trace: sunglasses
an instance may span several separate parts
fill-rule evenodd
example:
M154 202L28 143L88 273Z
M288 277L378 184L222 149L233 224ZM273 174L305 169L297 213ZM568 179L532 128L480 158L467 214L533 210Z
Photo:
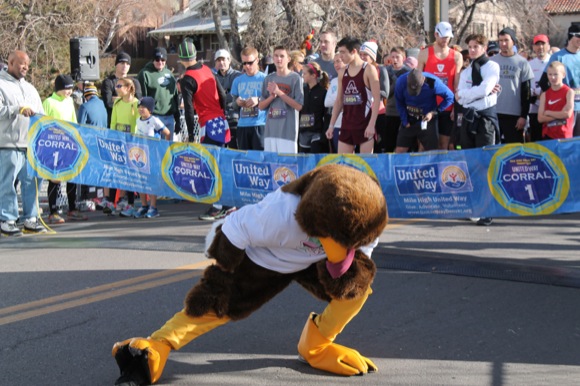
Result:
M572 37L580 37L580 32L576 32L574 33L570 33L568 34Z
M247 62L242 62L242 64L243 66L250 65L254 64L256 62L256 58L255 60Z
M115 88L119 89L123 87L125 87L125 86L121 84L117 84L115 87Z
M155 60L153 61L158 62L166 62L166 59L160 58L155 58Z

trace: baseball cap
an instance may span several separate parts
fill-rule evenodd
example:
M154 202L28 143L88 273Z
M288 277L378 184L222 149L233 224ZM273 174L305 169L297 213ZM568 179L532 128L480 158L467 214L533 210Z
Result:
M71 76L67 75L58 75L56 79L55 80L55 91L58 91L66 89L70 89L74 88L74 82Z
M191 60L196 59L197 52L193 40L189 38L185 38L180 44L178 47L178 53L179 59L184 60Z
M549 39L546 35L542 34L537 34L533 39L533 44L535 44L539 42L549 43Z
M568 34L576 33L580 33L580 24L576 23L572 23L569 28L568 30Z
M166 60L167 58L167 52L165 48L161 47L157 47L155 50L154 55L154 59L162 59Z
M492 54L496 54L500 52L499 46L497 42L495 41L489 41L488 44L487 49L487 53L488 55Z
M231 57L230 53L226 50L224 49L220 49L214 53L214 61L218 59L219 58L223 58L230 59Z
M417 96L420 94L425 78L422 72L417 69L414 69L408 73L407 80L407 90L409 95L413 96Z
M155 102L154 98L147 96L145 97L144 97L139 101L138 106L140 106L144 107L148 109L150 113L152 113L155 107Z
M438 23L435 28L435 32L441 37L448 37L452 38L454 36L452 32L452 28L451 24L445 21L441 21L443 22Z
M131 59L130 55L123 51L122 51L118 53L116 57L115 64L116 66L118 63L125 62L131 64Z

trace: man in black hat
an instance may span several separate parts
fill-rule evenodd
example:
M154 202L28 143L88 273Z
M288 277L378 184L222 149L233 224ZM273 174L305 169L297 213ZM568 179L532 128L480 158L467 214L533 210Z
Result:
M107 109L108 119L107 125L110 126L111 115L114 102L118 98L115 87L118 79L126 78L128 74L131 64L131 56L122 50L116 57L115 62L115 72L106 78L103 82L101 88L101 96ZM138 80L132 77L135 85L135 95L138 100L142 97L142 93L140 84Z
M500 48L500 55L494 55L490 60L497 63L500 67L500 79L499 84L501 88L498 98L497 105L497 113L502 143L513 143L524 142L525 129L531 102L531 82L534 78L533 71L527 60L520 55L516 54L518 41L514 30L510 28L505 28L499 32L498 40Z
M558 61L564 64L566 68L566 76L562 82L574 90L574 112L575 122L573 136L580 136L580 23L573 21L568 30L568 41L565 48L557 52L552 54L544 71L544 73L540 81L540 85L545 92L550 87L548 82L547 73L547 69L550 63L554 61Z
M143 90L143 96L148 96L155 99L155 107L152 114L161 120L169 130L171 134L169 138L173 138L173 134L181 131L179 107L179 99L177 87L177 82L171 71L166 67L167 59L167 52L165 48L161 47L157 47L154 52L153 60L147 64L138 74L138 78Z

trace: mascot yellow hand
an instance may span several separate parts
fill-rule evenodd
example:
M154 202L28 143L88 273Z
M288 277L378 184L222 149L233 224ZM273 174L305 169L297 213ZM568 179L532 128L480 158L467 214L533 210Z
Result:
M112 354L120 368L123 369L121 376L117 381L115 385L134 385L153 384L158 380L162 373L171 349L170 345L162 341L155 340L150 338L134 338L115 343L112 350Z
M313 321L315 314L311 314L303 330L298 346L298 350L301 357L312 367L337 374L349 376L362 374L379 371L377 367L370 359L363 356L357 351L353 349L333 343L333 341L323 336Z

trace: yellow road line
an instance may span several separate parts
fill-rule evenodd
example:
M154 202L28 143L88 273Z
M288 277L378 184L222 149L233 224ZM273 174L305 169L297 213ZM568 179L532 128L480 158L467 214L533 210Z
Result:
M44 299L15 306L5 308L0 310L1 314L45 306L48 306L39 309L35 309L0 318L0 326L47 314L85 305L104 300L137 292L156 287L181 281L193 278L201 275L202 271L198 270L181 273L184 270L199 269L212 264L213 260L206 260L199 263L182 267L176 269L159 272L113 283ZM80 297L81 298L49 306L49 304L68 299ZM169 276L158 280L150 281L152 278ZM148 281L143 283L130 286L126 285L142 282L143 281ZM104 292L93 296L88 296L99 292ZM118 287L124 287L111 291L109 290Z

